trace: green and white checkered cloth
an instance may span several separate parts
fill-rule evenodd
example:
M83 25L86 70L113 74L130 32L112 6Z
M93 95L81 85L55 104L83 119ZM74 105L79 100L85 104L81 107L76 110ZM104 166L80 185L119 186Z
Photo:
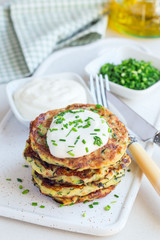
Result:
M0 9L0 83L1 83L31 75L36 69L46 58L50 54L56 49L67 46L72 46L86 44L96 40L104 36L106 28L107 20L105 16L102 13L105 7L106 0L14 0L7 6L1 6Z

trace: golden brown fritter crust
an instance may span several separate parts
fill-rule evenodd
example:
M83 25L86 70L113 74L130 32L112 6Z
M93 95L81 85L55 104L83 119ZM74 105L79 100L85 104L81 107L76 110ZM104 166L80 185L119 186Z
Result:
M129 164L130 164L131 160L128 154L125 153L122 157L120 161L114 166L110 166L109 168L95 169L87 169L82 171L72 170L68 168L63 167L50 164L47 163L42 161L37 154L35 154L31 148L30 143L28 139L24 152L24 156L26 160L32 167L35 171L43 176L43 178L47 178L51 180L53 180L60 183L64 183L66 182L75 185L80 185L88 183L88 182L97 181L106 177L107 177L108 172L113 170L126 168Z
M30 134L31 146L34 152L36 152L42 160L50 164L57 165L64 167L67 167L71 169L76 169L81 171L88 168L92 169L96 169L113 165L122 157L126 150L129 142L128 133L123 123L119 121L119 119L107 109L103 107L99 108L96 108L96 105L90 104L74 104L62 109L58 109L41 114L33 121L31 122L30 129ZM99 115L104 117L112 130L112 137L108 140L107 144L95 151L87 155L81 157L75 158L58 158L50 154L49 150L46 144L46 133L49 128L53 118L55 116L61 112L69 110L80 109L78 108L89 110L96 110ZM43 125L43 136L41 136L39 128L37 128L41 125Z

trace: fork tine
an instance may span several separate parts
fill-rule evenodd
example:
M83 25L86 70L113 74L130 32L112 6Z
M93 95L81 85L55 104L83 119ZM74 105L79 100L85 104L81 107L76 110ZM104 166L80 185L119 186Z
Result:
M109 91L110 91L109 81L108 76L109 75L105 75L106 88L108 92Z
M100 76L100 82L101 92L102 100L102 104L104 107L108 107L106 95L104 89L104 80L101 74Z
M97 102L97 100L95 90L95 86L94 82L93 77L94 76L90 75L90 89L92 94L96 104Z
M100 88L100 83L99 78L96 74L96 89L97 99L97 103L101 105L102 105L101 93Z

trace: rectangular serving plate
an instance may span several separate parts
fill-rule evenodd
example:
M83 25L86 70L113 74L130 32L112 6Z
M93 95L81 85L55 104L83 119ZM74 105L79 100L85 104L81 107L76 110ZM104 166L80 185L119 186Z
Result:
M118 186L107 196L101 199L98 199L99 205L94 205L93 209L89 208L89 203L84 204L82 203L64 207L59 207L59 204L54 201L50 198L41 194L37 188L33 185L31 177L31 167L27 168L22 166L26 164L22 154L25 146L25 142L28 137L28 129L24 126L20 124L13 114L9 112L2 121L0 127L0 144L1 148L0 171L1 180L0 197L0 215L3 216L44 226L71 231L101 236L114 234L120 231L125 225L139 188L141 180L142 174L136 163L133 160L130 166L131 172L126 171L126 175ZM104 208L107 204L111 206L110 211L105 211ZM21 194L24 189L29 189L29 194ZM20 178L24 181L22 183L18 182L16 178ZM37 202L39 206L32 206L32 202ZM23 190L19 189L19 185L23 185ZM45 206L45 208L40 208L41 204ZM12 181L6 181L7 177ZM86 213L86 217L83 217L83 213ZM115 193L119 198L114 197Z

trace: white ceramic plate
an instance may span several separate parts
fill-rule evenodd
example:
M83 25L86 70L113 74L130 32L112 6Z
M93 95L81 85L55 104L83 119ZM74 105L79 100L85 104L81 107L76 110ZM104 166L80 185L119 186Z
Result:
M27 83L35 78L36 77L29 77L31 78L26 78L13 81L8 83L7 86L6 91L7 89L7 94L10 106L16 118L23 124L27 126L29 126L30 121L26 120L20 113L17 108L17 107L13 98L13 96L16 90ZM90 91L84 81L78 74L69 72L64 72L66 73L62 73L52 74L53 75L43 77L44 80L45 77L46 81L51 78L54 79L60 78L67 80L65 81L73 80L79 82L84 88L86 92L87 98L87 103L94 103L94 100L92 96ZM40 79L42 78L40 75L38 78L38 76L36 78Z
M11 112L2 122L0 128L0 142L1 148L0 171L1 180L0 197L0 215L20 220L53 228L101 236L114 234L120 231L125 225L140 186L142 174L134 160L130 166L131 172L126 171L126 175L113 192L104 198L96 200L100 204L91 209L87 206L90 204L76 204L72 206L59 208L59 204L53 201L52 199L40 194L37 188L33 186L31 179L31 168L25 168L21 165L26 164L22 156L23 151L25 146L25 142L28 137L29 133L27 128L19 123ZM67 71L76 72L85 78L84 66L90 61L95 58L100 51L107 47L111 48L120 45L124 45L129 41L123 40L112 40L103 40L87 46L66 49L55 53L49 57L39 69L35 75L38 76L42 76L51 75L58 72L65 72ZM22 178L23 180L22 184L24 188L30 190L27 195L23 195L18 187L21 183L17 182L17 178ZM107 212L103 209L107 205L111 205L111 210ZM34 207L30 204L33 202L37 202L38 206ZM83 212L86 212L86 218L82 217ZM45 205L44 209L39 208L40 205ZM13 180L9 182L5 178L10 178ZM119 198L115 198L114 194L119 195ZM128 43L134 44L133 40ZM112 201L116 201L116 203L111 203Z
M107 52L106 49L103 54L86 65L85 70L88 74L90 74L94 76L98 73L102 65L106 63L110 63L119 64L124 60L126 59L133 58L139 61L143 60L147 62L152 62L153 66L160 70L160 58L158 58L147 52L137 47L122 47L118 48L114 48L114 49ZM160 81L159 81L150 87L144 90L136 90L127 88L120 85L112 82L111 81L109 82L111 91L116 94L122 97L130 99L140 98L149 95L154 94L154 91L158 88L160 88Z

